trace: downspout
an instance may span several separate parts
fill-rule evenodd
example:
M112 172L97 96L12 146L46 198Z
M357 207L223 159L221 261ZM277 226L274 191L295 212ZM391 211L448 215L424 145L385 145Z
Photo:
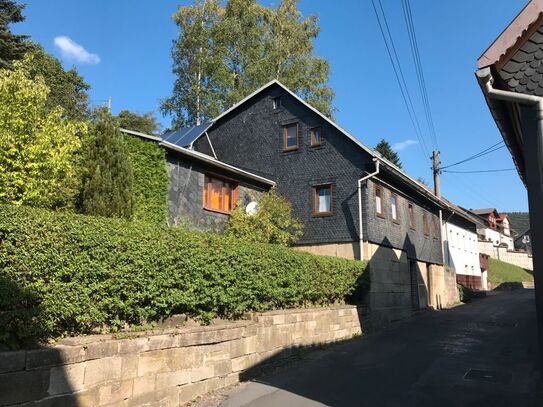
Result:
M363 182L376 175L379 174L380 166L380 161L376 158L372 159L375 163L375 171L363 177L358 180L358 187L359 225L359 260L363 260L363 230L362 207L362 182Z

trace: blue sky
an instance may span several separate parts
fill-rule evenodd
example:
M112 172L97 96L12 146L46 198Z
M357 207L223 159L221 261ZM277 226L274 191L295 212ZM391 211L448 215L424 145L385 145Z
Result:
M26 22L12 26L14 31L28 34L69 67L75 65L91 86L90 97L93 104L102 104L111 96L113 113L126 109L139 112L155 111L166 128L170 121L158 113L159 101L170 94L174 78L171 72L170 48L177 31L170 17L179 4L190 4L190 1L114 0L75 1L71 0L26 0ZM412 12L443 165L458 161L498 142L501 138L488 110L474 76L476 59L525 4L525 0L469 0L443 1L411 0ZM304 15L318 13L321 32L315 43L317 54L327 59L331 65L330 84L335 91L336 121L367 145L375 146L382 137L394 144L417 139L407 113L369 0L344 0L340 2L325 0L301 0L300 7ZM442 174L442 193L456 203L468 208L492 206L504 211L527 211L527 193L515 172L483 174ZM396 0L382 0L396 46L419 119L424 127L424 116L400 2ZM411 144L399 152L405 170L414 177L420 177L431 183L430 163L417 144ZM454 168L458 170L481 170L514 167L507 149L501 150ZM62 54L60 46L77 54L79 61Z

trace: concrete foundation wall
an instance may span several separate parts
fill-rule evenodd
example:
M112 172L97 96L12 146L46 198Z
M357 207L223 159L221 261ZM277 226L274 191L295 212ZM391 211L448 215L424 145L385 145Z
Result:
M130 334L130 338L116 339L109 335L69 338L59 341L59 345L41 349L0 353L0 406L172 406L179 406L207 392L236 383L250 371L270 363L277 363L300 352L305 348L313 345L348 339L362 331L357 308L352 305L326 308L280 311L256 314L251 319L203 327L181 328Z

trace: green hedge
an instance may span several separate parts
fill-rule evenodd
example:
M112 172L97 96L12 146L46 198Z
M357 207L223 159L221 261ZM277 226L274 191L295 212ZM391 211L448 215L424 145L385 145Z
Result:
M125 134L124 136L129 153L134 175L133 185L134 199L135 203L133 212L132 219L159 224L165 224L167 215L168 203L167 198L169 183L168 173L166 167L165 150L159 146L157 142L145 140L138 137Z
M141 324L175 313L183 313L206 320L216 316L237 317L250 310L260 311L317 304L328 304L343 300L360 285L366 263L329 257L320 257L275 245L249 243L218 235L121 220L51 212L32 208L0 205L0 325L4 342L11 340L17 342L88 333L104 325L116 330L127 324Z

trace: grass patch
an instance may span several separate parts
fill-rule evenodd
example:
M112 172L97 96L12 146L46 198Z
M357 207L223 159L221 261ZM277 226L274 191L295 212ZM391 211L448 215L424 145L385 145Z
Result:
M501 261L496 259L490 258L489 260L488 281L493 284L497 285L502 283L515 282L529 282L533 281L533 275L524 269L515 265Z

